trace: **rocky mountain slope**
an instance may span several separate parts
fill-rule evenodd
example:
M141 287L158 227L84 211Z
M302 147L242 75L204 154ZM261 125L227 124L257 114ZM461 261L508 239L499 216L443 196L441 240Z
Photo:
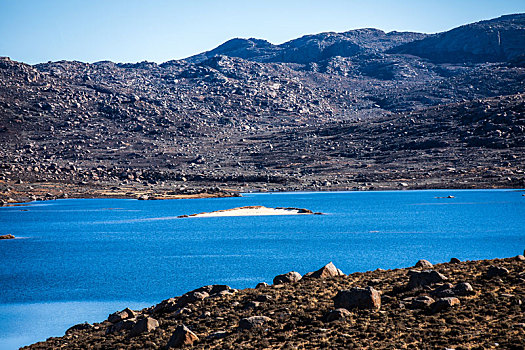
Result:
M181 296L168 299L146 309L117 311L101 323L76 325L67 330L65 336L28 346L23 349L163 349L189 347L200 349L297 349L341 348L356 349L492 349L525 349L524 299L525 257L520 255L515 258L461 262L454 258L448 263L433 265L425 260L419 261L413 268L389 270L380 269L346 276L331 263L314 272L302 276L292 271L275 277L272 285L262 282L255 287L237 291L225 285L204 286Z
M366 189L454 187L524 187L524 119L525 66L521 62L525 15L519 14L477 23L432 36L414 33L384 32L372 29L310 35L279 45L253 39L234 39L211 51L187 59L159 64L149 62L131 63L61 61L29 65L1 57L0 64L0 201L63 196L144 196L165 198L180 195L230 195L231 191L317 189ZM493 55L495 30L500 32L502 55ZM459 42L466 51L458 53L453 47ZM456 59L439 60L424 54L429 54Z
M498 62L524 59L525 45L525 33L523 29L525 25L525 16L521 14L503 16L496 19L474 23L467 25L417 41L412 42L392 48L389 52L409 54L430 59L435 62Z

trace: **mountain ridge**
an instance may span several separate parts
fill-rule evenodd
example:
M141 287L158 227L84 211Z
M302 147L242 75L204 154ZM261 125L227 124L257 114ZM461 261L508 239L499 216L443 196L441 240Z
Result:
M525 84L525 66L514 60L498 62L438 62L406 53L388 53L391 43L407 40L407 35L396 33L385 39L385 32L366 29L339 34L304 37L293 45L308 49L301 62L266 62L216 54L196 63L185 60L173 60L158 64L150 62L129 63L61 61L30 65L4 58L0 59L0 181L0 200L6 202L43 197L33 184L46 181L50 198L65 192L72 196L101 196L105 195L165 197L170 194L216 193L217 187L234 191L333 189L398 189L401 183L413 188L525 187L524 173L520 169L525 163L523 107ZM520 23L522 15L502 20L520 33L515 34L519 39L525 30ZM350 45L346 57L331 55L340 42ZM287 61L297 61L298 51L289 45L290 52ZM259 42L259 46L272 49L271 43ZM418 45L435 37L425 36Z

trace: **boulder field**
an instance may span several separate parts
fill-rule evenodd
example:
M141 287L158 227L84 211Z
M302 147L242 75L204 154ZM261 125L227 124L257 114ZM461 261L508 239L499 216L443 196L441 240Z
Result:
M519 255L512 258L475 261L461 261L454 257L449 263L433 264L419 262L412 268L358 272L346 275L330 263L318 270L303 276L293 271L275 277L273 286L262 282L255 288L237 290L225 285L205 286L145 309L117 311L100 323L76 325L67 330L64 336L31 345L23 349L166 349L183 347L233 349L260 349L264 348L301 349L331 348L380 349L404 348L415 349L485 349L490 348L525 349L525 287L525 258Z

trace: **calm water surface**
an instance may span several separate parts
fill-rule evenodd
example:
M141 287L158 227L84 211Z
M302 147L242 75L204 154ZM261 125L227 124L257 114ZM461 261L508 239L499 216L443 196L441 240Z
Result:
M27 206L0 208L0 234L11 233L22 239L0 241L0 349L10 349L54 336L61 336L68 327L76 323L102 321L111 312L126 307L141 308L207 284L227 284L235 288L253 287L262 280L270 283L275 275L293 270L303 273L314 270L330 261L347 273L384 268L408 267L423 257L435 263L448 261L452 256L461 259L483 259L514 256L522 253L525 246L525 198L519 190L486 190L466 191L444 190L440 191L361 192L248 194L240 198L151 201L105 199L87 200L73 199L31 203ZM328 214L320 216L224 217L175 219L177 215L232 208L247 205L256 205L306 208ZM434 198L453 194L454 199Z

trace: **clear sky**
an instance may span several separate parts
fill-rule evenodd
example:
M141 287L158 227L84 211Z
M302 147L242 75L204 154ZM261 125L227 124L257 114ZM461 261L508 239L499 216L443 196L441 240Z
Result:
M358 28L372 27L388 31L413 31L433 33L447 30L460 25L505 14L525 12L525 0L316 0L214 0L0 0L0 56L8 56L15 60L31 63L54 61L63 59L90 62L109 60L117 62L135 62L145 60L159 62L182 58L214 48L226 40L236 37L252 37L266 39L273 43L281 43L303 35L328 31L340 32Z

